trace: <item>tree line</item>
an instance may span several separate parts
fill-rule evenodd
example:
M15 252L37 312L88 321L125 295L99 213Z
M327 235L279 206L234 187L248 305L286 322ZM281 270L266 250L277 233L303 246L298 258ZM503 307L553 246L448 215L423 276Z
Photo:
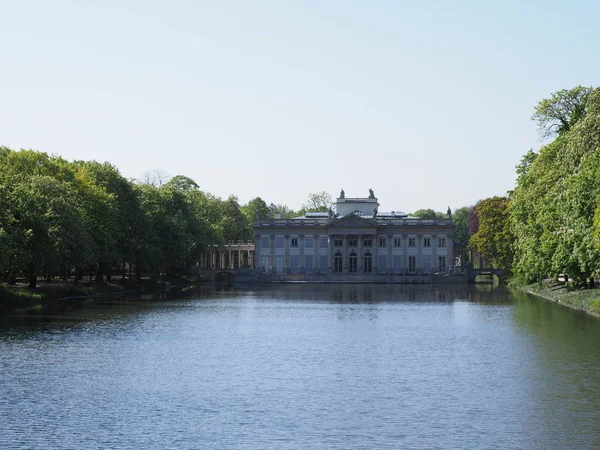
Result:
M81 279L84 273L93 273L98 283L119 273L125 278L125 267L134 268L138 280L144 274L181 274L194 265L208 245L252 239L254 219L278 213L283 219L301 216L307 211L326 211L334 205L331 196L324 192L311 194L300 210L295 211L284 205L269 205L259 196L242 206L233 195L224 200L200 189L195 181L185 176L161 177L155 183L150 176L143 182L125 179L112 164L92 161L70 161L33 150L14 151L0 146L0 278L12 284L24 274L34 288L39 276ZM487 260L527 282L562 276L576 284L593 284L600 269L600 88L579 87L558 91L536 105L532 119L537 122L541 137L550 141L536 152L529 150L516 167L517 185L503 197L493 197L454 211L455 243L467 245ZM410 215L426 219L446 216L431 209L421 209Z
M499 267L508 270L522 281L528 283L548 278L556 279L560 276L576 285L594 286L600 267L600 88L578 86L572 89L557 91L536 106L532 119L536 121L541 137L548 142L537 151L529 150L516 167L516 186L503 197L493 197L478 202L472 210L469 222L470 246Z
M208 244L252 239L252 224L257 214L266 214L267 204L257 197L241 207L235 195L223 200L199 189L195 181L185 176L175 176L158 185L125 179L112 164L92 161L67 161L59 157L32 150L14 151L6 147L0 147L0 278L12 284L19 277L26 276L31 287L35 287L38 277L73 276L76 283L85 273L92 274L99 283L116 275L125 276L125 267L134 267L138 279L144 274L181 274L194 265Z

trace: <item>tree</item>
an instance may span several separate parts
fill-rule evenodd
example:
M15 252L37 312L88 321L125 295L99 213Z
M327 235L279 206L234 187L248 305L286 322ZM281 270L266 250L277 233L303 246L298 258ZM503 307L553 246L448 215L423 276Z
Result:
M309 196L306 203L302 205L302 209L306 211L321 212L326 212L333 207L333 203L331 195L324 191L320 191L322 192L308 194Z
M169 180L168 182L164 183L165 187L169 187L181 191L187 191L191 189L200 189L196 182L192 179L186 176L182 175L177 175Z
M455 210L452 216L453 222L455 226L454 239L454 243L464 245L468 244L469 238L469 232L467 222L468 215L470 207L462 207Z
M247 204L241 207L241 209L247 220L249 224L253 223L258 219L267 217L269 209L265 201L260 197L256 197L248 202Z
M171 177L168 174L165 170L159 169L155 169L150 172L145 172L142 180L141 181L142 184L151 185L149 186L159 187L168 182Z
M301 214L293 210L286 205L280 204L276 205L274 205L274 210L273 208L274 213L279 214L282 219L289 219L297 217Z
M499 268L507 270L511 270L513 259L513 255L512 244L514 239L509 218L509 200L505 197L492 197L479 202L476 207L476 212L479 223L479 229L470 239L470 245L486 259L491 261Z
M560 135L569 131L577 122L583 118L586 112L586 100L593 88L578 86L569 90L564 89L557 91L552 94L551 98L540 101L536 107L531 119L537 122L540 135L544 139Z
M443 218L447 216L441 212L437 212L432 209L420 209L411 214L411 215L418 218L423 219L430 219Z
M249 229L250 229L248 221L246 217L242 212L239 205L237 197L230 195L228 199L222 203L222 216L221 223L223 232L223 236L226 241L235 241L250 240Z

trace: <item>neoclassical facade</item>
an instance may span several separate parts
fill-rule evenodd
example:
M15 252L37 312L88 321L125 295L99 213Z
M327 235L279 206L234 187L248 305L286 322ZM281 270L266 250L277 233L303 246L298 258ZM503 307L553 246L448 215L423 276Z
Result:
M378 213L379 203L371 190L369 198L346 198L343 190L336 202L336 213L307 213L305 217L292 219L258 219L254 225L255 237L254 269L256 273L273 274L302 274L339 276L362 275L424 275L448 271L453 265L453 240L454 226L451 217L431 220L412 218L398 212Z

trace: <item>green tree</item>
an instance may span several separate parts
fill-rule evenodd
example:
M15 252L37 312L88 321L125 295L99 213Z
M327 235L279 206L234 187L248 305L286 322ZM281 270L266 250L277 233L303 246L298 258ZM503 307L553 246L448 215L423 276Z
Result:
M586 112L586 108L587 98L592 90L591 88L580 86L567 90L565 89L554 92L549 99L544 99L538 103L532 116L532 120L537 122L539 131L542 138L548 138L568 132L577 122L583 118Z
M513 259L513 255L512 244L514 239L509 218L509 200L504 197L492 197L479 202L476 207L476 211L479 222L479 229L470 239L470 245L486 259L492 261L496 267L507 270L511 270Z
M467 245L469 240L469 235L467 221L469 211L469 207L462 207L455 210L452 216L453 222L455 226L454 238L454 242L457 244Z
M333 201L331 195L324 191L316 193L310 193L306 203L302 205L302 209L307 212L311 211L314 212L326 212L333 207Z
M268 206L264 200L260 197L256 197L248 202L247 204L241 207L241 209L247 220L250 225L256 220L260 218L265 218L268 216L269 210Z
M410 216L416 217L422 219L430 219L443 218L447 216L441 212L437 212L432 209L420 209L416 211Z

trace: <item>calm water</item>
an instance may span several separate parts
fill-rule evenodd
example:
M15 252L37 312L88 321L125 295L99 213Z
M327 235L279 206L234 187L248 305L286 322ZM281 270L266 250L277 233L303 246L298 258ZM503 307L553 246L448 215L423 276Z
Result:
M117 301L113 303L94 302L63 313L0 319L0 448L78 449L107 448L181 449L186 448L578 448L600 448L600 321L532 297L499 290L484 293L475 288L356 286L289 286L225 290L206 289L187 299Z

